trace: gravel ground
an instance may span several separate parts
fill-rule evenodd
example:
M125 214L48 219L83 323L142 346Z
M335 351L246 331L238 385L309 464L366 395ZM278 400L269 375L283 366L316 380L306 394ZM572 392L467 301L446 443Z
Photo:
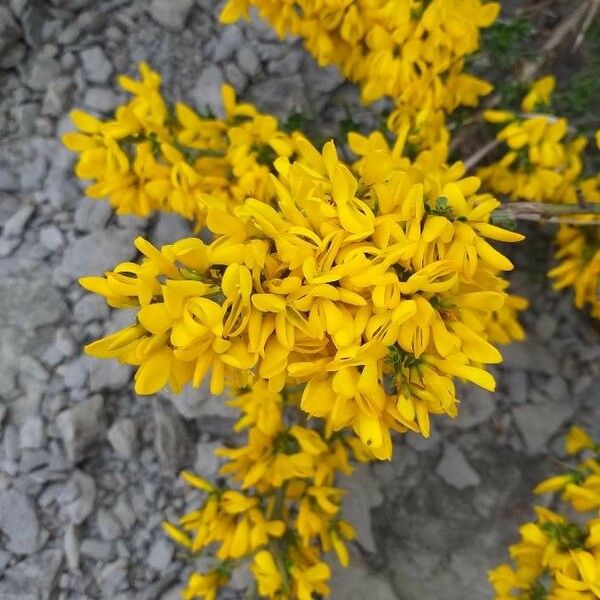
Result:
M313 117L313 135L326 139L348 115L367 126L374 121L371 113L358 107L356 90L331 69L320 70L295 39L282 42L260 21L224 29L215 22L218 11L211 0L1 0L0 17L0 600L174 599L193 565L161 534L160 521L193 506L198 499L175 478L183 466L213 477L219 466L211 451L230 435L231 413L206 392L138 399L131 392L129 367L82 356L81 345L130 321L127 311L110 312L100 299L86 295L74 282L82 274L95 274L133 256L132 239L141 232L159 245L189 234L188 224L167 214L147 220L114 216L106 203L87 201L72 173L72 158L57 138L71 127L66 113L75 106L106 115L122 98L113 81L117 72L135 73L137 61L145 60L162 73L169 98L220 113L219 85L231 82L242 96L283 117L301 111ZM362 468L348 481L347 514L360 530L351 568L334 576L334 599L379 600L478 600L491 597L485 571L506 556L506 545L515 539L517 524L531 515L531 488L561 457L561 436L573 420L600 434L599 340L596 328L573 308L570 296L551 293L545 278L535 274L551 260L549 238L546 232L514 253L520 268L513 278L516 289L532 299L532 307L523 317L530 335L527 342L506 348L504 365L498 369L500 392L494 395L467 387L459 421L436 420L429 441L410 435L397 442L394 461ZM238 573L221 598L240 598L246 580Z

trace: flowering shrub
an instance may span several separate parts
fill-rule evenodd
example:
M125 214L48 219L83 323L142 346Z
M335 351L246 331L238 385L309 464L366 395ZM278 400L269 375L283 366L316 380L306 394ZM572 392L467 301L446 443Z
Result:
M492 25L499 14L500 3L477 0L412 0L398 3L390 0L333 2L327 4L314 0L276 2L272 0L228 0L221 15L221 22L230 23L248 16L249 7L255 7L262 18L270 22L281 37L289 33L300 36L308 50L321 65L338 65L347 78L360 84L363 102L368 103L386 96L392 100L394 109L387 118L387 128L410 145L413 151L430 149L447 154L451 136L445 118L460 106L474 107L494 88L490 83L465 71L465 59L479 49L481 30ZM535 82L523 100L521 113L494 109L483 112L486 121L503 125L496 139L509 149L504 156L478 171L478 175L489 191L513 200L576 204L581 197L591 204L600 200L600 174L584 177L582 154L588 139L571 131L567 120L550 114L552 93L555 87L555 77L547 76ZM577 308L590 304L593 317L599 318L600 248L596 226L585 231L564 224L556 237L558 266L549 272L555 288L574 287ZM600 142L600 129L595 138Z
M495 600L508 600L516 598L539 599L556 599L591 600L600 597L600 520L597 515L600 508L600 447L581 428L573 427L566 438L565 449L569 455L578 455L585 452L589 455L576 467L564 474L552 477L539 484L533 491L538 494L560 493L560 500L565 507L564 514L541 507L536 507L536 520L519 527L520 542L510 547L510 554L517 567L515 569L506 563L489 572L489 578L496 593ZM572 511L583 514L580 519L574 519Z
M317 0L228 0L221 15L222 23L230 23L247 16L250 5L258 9L260 16L271 23L281 37L289 33L302 37L306 47L321 66L337 64L347 78L360 84L363 100L368 103L386 96L392 99L394 107L387 120L388 128L400 136L409 135L409 141L422 147L448 142L449 136L444 124L445 115L460 106L477 106L480 97L490 93L493 87L487 82L464 71L465 57L479 49L480 30L491 25L499 13L500 5L494 2L484 3L479 0L407 0L401 3L394 0L324 2Z
M555 86L554 78L549 76L536 81L521 103L522 113L499 110L488 110L483 114L489 122L501 124L502 128L497 135L497 140L506 145L508 151L501 159L479 169L477 173L485 185L494 192L515 200L578 205L581 200L592 204L600 202L600 174L590 177L583 177L584 156L583 152L589 141L584 137L570 132L567 118L558 118L551 114L551 96ZM578 308L590 303L592 316L600 318L600 303L598 297L600 266L597 219L593 215L571 216L571 224L561 224L556 236L558 265L548 272L555 289L574 287L575 303ZM600 133L596 137L600 142Z
M455 381L464 380L494 391L495 380L486 367L503 360L497 346L525 337L517 317L528 301L509 293L504 273L514 267L494 242L518 242L524 238L507 226L500 198L550 204L572 219L562 223L557 237L559 265L550 272L556 287L574 286L578 307L591 302L593 315L600 316L597 294L600 254L593 214L579 214L582 193L589 204L600 198L599 177L584 177L582 153L588 140L572 133L566 120L548 113L555 81L549 76L533 83L519 110L488 109L484 119L501 127L491 148L504 148L505 155L469 174L478 161L450 162L450 130L445 119L459 106L476 106L493 86L464 71L466 57L479 48L480 30L495 21L500 5L476 0L348 1L330 4L312 1L228 0L221 16L225 23L243 17L253 5L281 34L299 34L321 65L334 64L360 85L365 103L387 96L394 103L385 129L365 135L352 130L344 142L355 158L347 162L333 140L318 149L300 132L284 132L275 118L237 100L231 86L223 86L224 118L201 114L181 103L172 106L162 97L160 76L142 63L140 81L122 75L118 83L133 96L106 121L77 110L71 114L78 131L64 135L64 144L79 155L75 174L91 182L85 193L92 198L107 198L118 213L145 216L161 210L177 213L193 223L196 235L159 248L142 238L134 240L141 259L116 265L112 271L80 279L84 288L103 297L111 307L136 310L132 324L86 346L88 354L136 366L135 390L140 396L210 381L212 394L228 393L240 416L235 429L245 434L243 445L217 451L225 460L219 485L184 471L182 478L205 495L204 503L175 523L164 523L166 533L193 553L203 553L212 559L208 571L190 576L184 597L215 599L236 568L248 565L256 581L250 597L307 599L328 594L329 567L324 555L333 550L344 567L349 561L345 544L355 533L343 517L343 490L336 486L336 474L352 472L351 462L392 459L392 433L412 431L429 437L431 414L459 415ZM491 576L500 598L510 598L514 589L529 593L545 585L547 545L557 554L556 585L579 591L592 580L584 545L564 548L563 537L586 541L577 526L541 508L534 545L542 547L536 570L526 562L514 572L503 566ZM555 598L590 598L563 593Z
M401 138L391 148L381 134L351 134L348 141L358 158L352 166L341 161L331 141L319 152L303 135L278 133L274 119L259 115L251 105L237 105L229 87L223 89L229 116L224 121L208 120L231 142L226 154L233 177L218 179L205 172L208 157L187 152L195 140L190 126L203 120L189 108L178 104L175 122L158 91L158 76L142 65L142 83L123 80L135 98L106 123L77 111L73 117L81 132L67 135L64 143L81 152L76 172L94 174L100 187L123 212L145 213L155 204L193 218L213 235L209 244L194 236L159 249L140 237L135 242L143 260L120 264L102 277L83 277L82 286L103 296L111 307L137 309L135 323L87 346L88 354L136 365L135 390L140 395L155 393L168 384L177 392L188 383L198 387L209 376L212 393L230 390L243 415L238 427L248 430L247 446L222 452L229 460L222 470L238 488L220 489L191 474L184 475L187 482L208 492L206 503L175 526L166 525L167 532L195 552L218 542L216 570L190 578L188 597L215 594L235 561L249 557L262 596L309 598L313 589L325 595L328 569L319 556L333 547L344 564L348 561L342 540L352 537L352 528L339 517L342 491L334 487L336 470L349 471L348 453L361 460L392 458L391 431L414 431L429 436L429 413L458 415L454 378L466 379L492 391L496 383L484 366L502 361L494 344L524 337L516 316L527 302L507 293L502 273L513 266L489 241L517 242L522 236L489 223L491 214L500 202L479 190L479 179L466 176L462 164L447 165L444 156L424 151L413 161L405 156ZM270 168L260 162L254 127L264 118L269 124L261 140L272 157ZM265 195L237 200L247 168L256 172L249 189L255 184Z
M160 92L161 77L142 62L140 66L141 80L136 81L126 76L119 76L119 85L133 95L131 101L115 110L114 119L103 121L81 111L73 111L70 116L79 131L63 135L63 144L80 155L74 172L82 179L94 181L86 190L87 197L98 199L108 198L117 213L147 216L158 210L177 213L195 223L197 230L204 225L208 206L237 205L250 196L269 202L274 198L275 192L270 176L272 162L278 156L289 157L294 149L290 137L279 130L275 117L260 114L252 105L238 103L230 86L223 86L223 102L227 117L223 120L210 116L201 116L183 104L168 106Z

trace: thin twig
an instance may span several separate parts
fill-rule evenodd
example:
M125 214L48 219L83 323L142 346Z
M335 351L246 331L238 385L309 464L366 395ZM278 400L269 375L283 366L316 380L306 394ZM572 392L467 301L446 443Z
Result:
M597 0L588 0L588 2L584 2L580 4L568 15L560 22L551 35L546 41L541 51L538 55L538 59L530 62L525 65L522 71L520 81L530 81L544 63L552 51L558 47L570 32L576 28L583 19L585 19L591 5Z
M581 26L581 28L577 36L572 49L572 53L575 53L584 40L586 32L596 17L600 9L600 0L591 0L590 3L589 10Z
M582 221L576 218L583 216L596 216L600 217L600 204L595 204L584 202L581 204L550 204L530 202L515 202L513 203L507 203L493 213L494 221L502 221L503 219L514 220L521 220L548 223L552 223L585 226L600 226L600 219L589 221Z
M518 82L526 84L531 82L545 63L549 55L579 23L582 19L584 21L582 29L583 33L588 29L600 7L600 0L589 0L577 6L575 10L561 21L547 40L538 55L538 59L524 64L517 78ZM483 114L485 110L496 107L502 99L501 94L495 93L484 100L482 109L467 122L461 125L465 130L468 126L483 120ZM457 136L450 147L453 150L459 146L467 135L463 134Z
M494 139L482 147L465 160L464 164L467 170L468 171L475 167L484 158L501 144L501 140Z

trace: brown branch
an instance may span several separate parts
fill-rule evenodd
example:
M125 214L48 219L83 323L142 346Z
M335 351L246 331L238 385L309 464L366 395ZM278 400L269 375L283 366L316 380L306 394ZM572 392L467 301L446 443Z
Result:
M494 211L493 216L494 221L511 220L520 220L547 223L552 223L582 226L600 226L600 204L584 202L580 204L550 204L530 202L513 202L504 204L501 208ZM598 220L582 221L576 218L583 216L598 216Z
M558 47L570 32L577 28L582 20L585 20L588 13L597 0L589 0L580 4L559 23L538 54L538 59L525 64L521 74L520 81L524 82L530 81L543 65L551 52Z

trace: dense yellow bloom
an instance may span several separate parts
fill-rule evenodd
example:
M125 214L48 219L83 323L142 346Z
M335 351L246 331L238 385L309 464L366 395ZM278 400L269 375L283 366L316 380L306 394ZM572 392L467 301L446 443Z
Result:
M138 367L135 390L141 394L154 393L168 383L177 390L189 381L197 387L210 371L212 392L221 393L227 379L233 387L245 385L253 375L268 382L269 391L279 392L287 381L306 384L300 407L312 416L324 418L330 432L350 427L377 458L391 457L390 429L419 431L429 435L429 413L457 414L453 377L461 377L492 391L496 385L483 366L501 361L501 354L487 339L499 339L498 323L514 321L514 313L500 313L507 297L499 272L512 269L512 264L487 241L519 241L523 236L489 224L490 214L499 204L491 195L478 193L479 179L463 176L465 168L441 166L425 176L427 155L415 163L392 157L389 149L367 148L353 171L339 159L334 144L326 144L321 154L299 134L292 138L298 157L293 163L281 156L275 164L279 176L271 179L277 198L269 205L251 197L232 211L210 206L206 223L216 236L210 245L191 237L158 250L140 238L135 244L145 257L140 264L125 263L103 277L82 278L83 286L104 296L110 305L138 307L137 323L86 347L91 355L115 358ZM521 336L518 326L504 327L504 337ZM257 431L255 446L268 448L268 434L262 441ZM283 477L287 467L279 466L272 476Z
M548 272L553 285L556 290L572 287L575 293L574 300L577 307L582 308L587 304L590 304L592 317L600 318L599 286L600 282L600 246L598 236L598 226L576 226L562 225L559 230L556 237L556 242L558 246L555 256L560 263Z
M343 567L348 565L348 552L344 542L354 538L354 529L340 517L343 491L333 485L338 472L351 473L349 462L352 443L346 435L327 436L322 430L286 424L284 415L298 410L299 395L293 391L277 394L269 391L263 381L256 381L249 390L237 394L229 403L241 412L235 430L248 434L240 447L219 449L216 453L226 459L220 473L241 484L239 490L215 485L192 473L182 472L182 478L191 486L205 493L206 497L200 507L183 516L178 524L164 523L163 528L172 539L193 553L203 552L214 555L219 567L205 575L195 573L189 578L185 598L213 598L218 588L227 583L234 565L252 556L251 571L255 577L260 595L269 598L312 598L313 591L326 595L330 569L319 558L325 553L334 551Z
M489 579L496 593L495 600L508 600L517 598L563 600L592 600L600 597L600 519L597 512L600 507L599 484L600 465L595 459L588 459L567 474L554 476L539 484L535 490L536 494L562 491L562 500L568 502L576 512L593 512L583 523L541 507L536 508L537 520L523 525L519 530L522 539L508 550L517 567L513 569L506 563L489 572ZM597 451L598 447L584 431L577 427L573 427L567 437L565 446L569 453L576 454L584 450Z
M163 523L165 533L192 553L207 553L215 563L209 571L190 576L184 597L214 599L239 564L249 565L261 596L278 600L328 595L330 571L322 556L333 551L343 566L349 563L348 543L355 531L342 517L344 490L335 485L338 473L351 473L350 460L390 459L392 451L391 432L411 430L429 436L431 413L457 417L456 377L493 391L496 382L485 366L503 360L495 345L524 337L516 317L527 301L509 294L503 274L514 266L493 244L520 241L523 236L491 224L491 214L500 205L460 163L449 164L444 114L459 104L476 103L482 84L448 65L432 68L433 80L448 85L447 95L421 96L420 82L410 79L427 64L463 56L477 46L480 26L495 17L496 5L473 2L443 6L435 0L408 21L413 36L433 39L443 33L455 47L440 44L440 57L418 58L427 48L412 48L394 37L391 53L402 47L420 66L405 80L410 91L390 116L398 135L390 145L382 133L348 136L356 161L350 165L341 160L332 141L318 151L302 134L282 134L275 119L237 101L230 87L222 89L226 118L201 117L183 104L170 109L160 94L160 77L143 65L141 82L122 77L121 84L134 98L107 123L76 111L74 119L80 132L65 137L65 143L80 154L77 175L95 180L87 194L107 197L120 211L146 215L156 209L172 210L208 228L207 242L195 236L158 248L142 238L134 240L142 258L120 264L102 276L83 277L80 283L115 308L134 308L134 323L86 346L89 355L116 359L136 367L135 389L138 394L154 394L168 384L176 393L188 384L198 387L209 377L211 393L231 392L230 405L241 413L233 429L245 435L242 443L216 451L224 461L217 484L185 471L181 477L204 495L204 501L176 523ZM351 6L340 32L361 39L360 22ZM237 19L249 7L245 3L229 3L224 14ZM373 88L369 93L381 96L392 92Z
M485 3L479 0L362 0L324 3L318 0L228 0L221 15L221 22L229 23L246 16L250 6L257 8L261 16L270 23L281 37L291 33L304 39L305 46L321 66L336 64L349 79L360 84L363 101L368 103L386 96L391 98L395 107L388 120L388 128L397 133L407 127L412 141L422 147L430 147L438 143L447 143L448 136L444 123L444 116L459 106L476 106L481 96L491 93L492 85L463 71L465 57L478 49L481 29L490 26L498 16L500 5L493 2Z
M124 76L119 77L120 86L134 96L129 103L118 108L111 120L103 121L81 111L72 111L71 117L78 131L63 135L63 144L80 155L75 170L78 177L94 181L85 191L90 198L107 198L118 213L146 216L157 210L176 212L199 226L203 226L208 205L236 205L249 195L269 202L274 193L270 178L272 160L278 156L290 156L293 149L289 137L278 129L277 119L269 115L262 115L252 105L237 103L233 89L229 85L222 86L225 119L199 115L189 107L180 103L172 107L167 105L160 93L160 76L143 63L139 66L142 78L139 82Z
M554 77L545 77L534 83L522 102L522 107L527 113L520 115L501 110L488 110L483 113L488 122L505 125L495 137L506 145L507 151L501 159L479 169L478 175L493 192L504 195L510 199L565 204L576 204L582 199L590 203L600 203L600 175L583 177L584 164L582 155L588 140L584 137L570 135L567 119L531 112L549 108L555 84ZM575 293L575 304L579 309L590 304L592 317L600 318L599 286L600 282L600 245L598 241L598 226L592 224L600 220L593 214L572 217L573 225L561 225L556 237L557 251L555 256L559 264L548 272L555 289L573 288Z

